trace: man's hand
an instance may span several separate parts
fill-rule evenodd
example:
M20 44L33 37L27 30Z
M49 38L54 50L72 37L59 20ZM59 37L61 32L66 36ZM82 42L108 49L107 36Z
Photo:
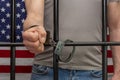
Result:
M23 43L30 52L35 53L40 53L44 51L44 44L46 40L46 32L43 26L38 26L34 27L24 31L22 34L23 38Z
M113 75L112 79L109 80L120 80L120 72L118 73Z
M44 1L46 0L25 0L25 4L27 13L26 20L24 21L23 28L24 32L22 34L23 38L23 42L26 47L30 52L35 53L40 53L44 51L44 45L46 38L46 32L43 25L44 25ZM29 27L33 25L40 25L35 27L29 28Z

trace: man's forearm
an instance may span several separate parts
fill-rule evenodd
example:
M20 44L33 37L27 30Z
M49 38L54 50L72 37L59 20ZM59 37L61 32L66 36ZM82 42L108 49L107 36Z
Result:
M25 0L25 4L26 12L28 12L30 6L31 0Z
M44 21L43 23L44 19L44 0L25 0L26 9L27 13L27 15L26 19L24 23L24 29L25 29L32 25L38 25L43 26Z
M114 60L113 64L114 62L114 68L115 72L120 71L120 46L113 46L111 47L113 55L113 62ZM110 33L111 41L118 42L120 42L120 29L112 31L110 31Z
M111 2L110 4L109 2L108 9L108 23L110 30L110 39L111 41L120 42L120 3L118 2ZM115 73L120 72L120 46L113 46L111 47L112 49L113 57L114 67Z

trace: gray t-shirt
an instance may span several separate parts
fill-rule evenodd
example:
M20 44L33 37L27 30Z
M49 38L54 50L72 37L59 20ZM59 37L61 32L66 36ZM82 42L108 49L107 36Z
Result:
M75 41L79 41L83 42L88 41L94 41L98 42L101 41L102 35L102 0L59 0L59 24L60 40L65 41L63 40L69 39ZM80 47L77 47L74 55L71 61L67 63L59 62L59 67L66 69L86 70L101 70L102 66L102 58L101 47L99 46L84 46ZM50 31L51 39L53 35L53 0L45 0L45 26L46 30ZM45 52L41 53L40 54L35 56L34 63L34 64L38 64L42 65L51 66L53 65L53 58L52 47L46 47L46 48ZM72 48L73 47L65 47L64 51L63 49L62 58L64 59L68 56Z

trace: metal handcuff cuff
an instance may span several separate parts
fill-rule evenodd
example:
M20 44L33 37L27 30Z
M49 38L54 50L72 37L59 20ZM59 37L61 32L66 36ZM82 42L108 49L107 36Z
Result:
M75 46L73 46L73 48L71 52L68 57L69 58L67 58L64 60L62 60L62 58L60 56L65 45L65 43L69 43L74 41L68 39L64 41L58 41L58 42L55 49L54 53L58 55L59 62L60 61L65 63L69 62L72 58L75 52Z
M64 60L63 61L61 57L60 57L63 49L65 45L65 43L69 43L74 41L68 39L64 41L58 41L58 44L57 42L56 47L54 51L55 54L59 56L58 57L59 61L66 63L70 61L72 58L75 52L75 48L77 47L73 46L72 50L68 57ZM39 26L40 25L34 25L30 26L27 30L31 28ZM53 43L54 44L54 41L52 41ZM52 45L54 46L56 45Z

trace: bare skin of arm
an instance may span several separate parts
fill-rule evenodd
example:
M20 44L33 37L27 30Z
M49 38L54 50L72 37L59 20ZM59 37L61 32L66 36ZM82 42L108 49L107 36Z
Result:
M27 13L27 16L24 22L23 26L23 30L24 30L22 34L23 38L23 42L26 47L30 52L35 53L40 53L44 51L44 45L46 38L46 32L44 28L44 0L25 0L25 4ZM36 27L30 28L30 26L34 26L32 25L37 25Z
M108 4L108 24L110 31L110 39L111 41L120 42L120 2L118 1L116 1L112 0L114 1L110 0L112 1ZM113 55L112 53L113 57L114 70L114 74L111 80L120 80L120 46L111 46L112 51Z

